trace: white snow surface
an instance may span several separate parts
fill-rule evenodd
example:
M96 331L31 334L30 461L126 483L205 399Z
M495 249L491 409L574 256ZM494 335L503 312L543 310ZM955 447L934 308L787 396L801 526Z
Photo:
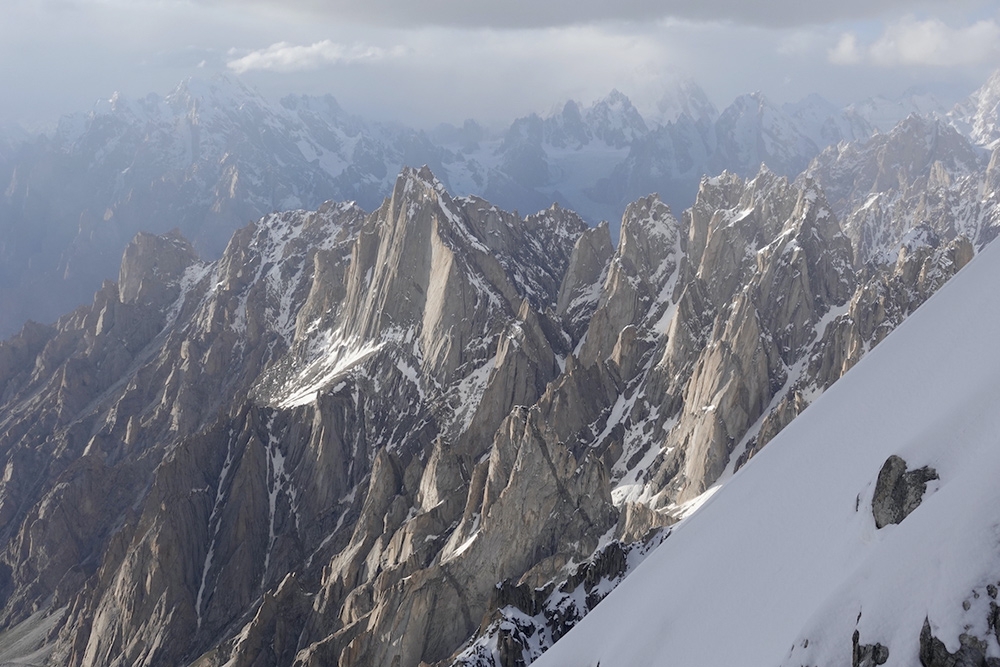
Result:
M889 648L888 666L918 664L919 634L926 616L934 634L954 653L966 624L979 638L988 638L990 655L1000 655L1000 647L986 630L986 585L1000 581L1000 445L1000 347L1000 297L992 287L1000 283L1000 246L985 250L750 461L674 531L673 535L572 631L539 659L536 666L700 665L705 667L850 664L853 632L858 628L861 643L880 643ZM927 465L935 468L941 479L930 483L920 506L900 523L877 530L870 510L875 482L883 463L892 454L900 455L911 469Z
M285 409L292 408L313 403L319 392L382 348L382 343L347 341L330 332L326 332L325 354L308 365L295 376L279 393L284 397L277 401L278 407Z

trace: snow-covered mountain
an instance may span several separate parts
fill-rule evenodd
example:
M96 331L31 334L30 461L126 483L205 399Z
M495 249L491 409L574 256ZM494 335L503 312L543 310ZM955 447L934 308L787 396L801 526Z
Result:
M706 121L711 124L716 120L719 114L718 110L698 84L691 79L676 77L665 79L663 94L657 102L655 111L651 119L656 125L664 125L668 123L675 122L684 114L695 121Z
M859 262L866 263L877 257L883 262L894 257L902 237L919 224L938 234L951 235L956 231L980 246L991 240L997 232L993 200L994 196L997 165L991 162L971 142L942 120L929 120L911 115L889 133L877 135L869 141L830 147L814 160L806 172L823 185L837 214L846 217L845 230L854 240Z
M986 250L771 442L764 451L713 495L573 630L536 663L540 667L567 665L697 664L702 665L989 665L1000 659L997 589L1000 584L996 511L1000 498L996 477L1000 459L997 445L1000 359L994 343L1000 335L1000 303L991 287L1000 281L1000 247Z
M793 176L801 172L811 157L820 149L793 120L759 93L739 96L731 106L722 112L716 124L717 152L714 157L715 165L721 169L729 169L742 174L749 168L755 170L762 162L778 173Z
M218 78L210 82L186 81L164 98L154 95L132 102L116 96L87 113L64 117L53 135L21 143L4 166L5 191L0 203L0 332L9 333L29 317L46 322L89 298L105 279L112 277L123 248L137 232L164 233L177 227L207 257L218 257L234 230L270 211L319 206L325 199L356 200L373 209L389 190L396 174L405 162L436 165L438 152L420 132L367 124L344 113L333 99L288 98L276 106L236 80Z
M867 139L873 134L877 126L853 113L851 109L845 110L840 108L816 94L812 94L795 103L785 103L781 108L800 132L806 136L819 150L829 146L835 146L841 142L848 142Z
M996 71L983 86L949 112L948 117L958 129L972 138L974 142L991 150L1000 144L1000 75L1000 71Z
M951 95L937 93L933 91L916 88L908 90L896 97L876 96L848 105L845 111L851 119L859 119L883 133L889 131L906 117L914 114L926 117L938 117L943 116L950 111L953 105L950 100L957 99Z
M618 91L585 108L575 101L568 101L559 112L544 118L535 114L515 120L508 130L499 137L481 140L474 145L445 144L449 152L444 164L444 179L455 191L479 194L505 208L530 211L542 209L555 202L578 211L594 223L602 219L621 217L622 201L595 201L585 190L596 181L608 175L613 167L628 154L629 146L643 138L649 131L645 122L628 98Z

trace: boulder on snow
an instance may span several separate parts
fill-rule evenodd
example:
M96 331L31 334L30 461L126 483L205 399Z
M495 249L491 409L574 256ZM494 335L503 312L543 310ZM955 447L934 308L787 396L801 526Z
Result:
M900 456L892 455L887 459L879 473L872 502L872 510L876 525L880 529L889 524L898 524L920 505L928 482L939 478L935 470L927 466L910 471L906 470L906 463Z
M987 643L972 635L963 632L959 637L960 647L955 653L949 653L943 641L933 636L929 621L926 617L919 638L920 647L919 652L920 664L926 667L963 667L967 665L971 667L1000 667L1000 659L993 657L987 657Z
M852 667L872 667L885 664L889 656L889 648L877 642L873 644L861 644L859 630L854 631L852 641Z

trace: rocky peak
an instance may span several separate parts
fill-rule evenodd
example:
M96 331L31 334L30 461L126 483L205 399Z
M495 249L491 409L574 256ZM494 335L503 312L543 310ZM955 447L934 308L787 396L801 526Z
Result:
M790 220L795 218L795 205L798 201L798 190L787 177L771 171L766 164L762 164L756 175L745 183L743 194L733 209L752 212L746 220L753 223L741 226L752 248L758 249L771 242L780 231L788 226ZM734 219L739 218L737 214Z
M795 208L776 241L757 256L762 277L759 281L762 301L770 302L764 316L770 329L774 334L778 350L786 364L799 357L814 337L813 324L832 307L843 305L851 296L855 288L853 267L853 251L850 241L843 233L820 187L808 179L798 187Z
M949 126L942 122L911 114L886 134L877 135L864 142L845 144L827 149L809 166L808 173L820 181L828 192L835 212L839 215L860 205L868 195L876 193L899 192L903 194L924 188L936 181L953 179L975 173L980 169L980 158L970 143Z
M790 220L791 224L800 229L807 226L812 230L820 241L827 241L840 231L830 206L822 189L816 181L807 177L801 185Z
M903 171L899 181L875 185L883 190L901 185L904 178L911 181L917 176L923 174L933 164L940 163L952 171L968 173L978 170L979 156L966 139L953 128L941 121L911 114L890 132L881 154L881 161L885 168L895 166Z
M612 90L609 95L595 103L592 107L587 110L586 119L595 137L602 140L609 145L620 148L625 147L649 132L645 122L628 97L617 90Z
M688 78L678 78L667 83L667 89L657 103L658 121L662 124L677 122L681 116L685 115L696 123L701 122L714 123L719 114L715 106L696 82Z
M512 149L521 144L541 144L544 139L544 123L541 117L535 113L528 116L516 119L507 130L499 150L502 152Z
M561 112L548 118L544 122L544 139L546 143L559 148L568 148L579 149L585 146L592 139L592 133L585 120L579 103L570 99L564 105Z
M841 109L827 100L816 94L811 94L798 102L782 104L782 109L811 140L819 148L835 145L842 141L850 141L869 138L874 132L874 128L859 115L846 113Z
M731 208L737 204L743 193L743 180L738 176L730 172L724 172L716 177L702 177L694 204L685 214L690 216L688 248L689 261L697 268L701 263L707 240L709 225L718 210Z
M578 239L591 228L574 212L554 204L549 208L525 218L523 237L512 237L508 251L513 261L505 266L509 274L514 276L516 281L524 284L528 297L536 308L543 310L557 306L559 291L571 261L572 251ZM532 266L531 261L546 255L550 261L544 264Z
M498 263L510 277L518 277L517 284L540 308L555 301L559 281L568 261L570 248L586 227L576 214L556 206L523 219L503 211L479 198L453 199L426 166L418 170L406 169L398 180L392 196L376 215L377 223L388 242L406 244L409 237L420 239L432 233L438 236L445 247L459 256L460 260L474 265ZM511 284L493 287L502 290L506 299L515 289ZM548 253L552 261L540 263L526 261L538 258ZM409 255L400 248L398 257L402 259ZM398 255L385 255L387 261ZM547 275L552 270L556 275Z
M814 161L807 173L821 183L835 212L844 219L844 230L855 245L855 263L860 266L872 263L894 263L903 234L917 224L926 223L949 236L977 216L956 208L959 199L966 201L968 206L991 208L975 191L990 187L983 180L983 163L977 149L944 122L911 115L887 134L877 135L868 141L840 145L836 150L827 150ZM994 235L990 214L983 212L983 218L961 233L980 246ZM988 182L988 169L984 172Z
M630 263L638 273L649 275L655 281L659 274L670 273L677 267L670 268L671 253L680 246L682 235L681 226L668 207L654 194L630 204L623 216L617 255L622 261ZM672 262L676 263L678 258L674 257Z
M704 287L705 295L718 307L722 307L729 302L746 277L757 270L757 251L767 245L779 242L776 235L788 221L795 195L786 178L774 178L769 170L764 169L747 185L741 179L725 178L707 182L705 204L709 205L701 209L696 205L692 210L691 247L696 248L703 243L700 255L691 255L698 258L695 270ZM712 206L714 200L719 204Z
M361 303L354 304L356 299L366 300L377 299L393 302L394 306L411 311L411 319L420 311L419 305L411 302L426 292L426 284L420 285L416 281L426 282L429 269L430 238L450 201L441 202L434 178L429 169L418 170L407 168L398 177L391 196L367 223L361 241L355 246L351 273L348 279L348 310L351 314L347 319L354 322L365 337L378 336L381 326L363 323L366 319L361 313ZM394 292L397 288L405 291L399 298ZM390 317L400 316L404 320L403 313L392 313ZM396 277L401 270L406 278Z
M324 376L323 385L372 354L401 359L399 363L435 379L430 383L447 393L447 386L485 364L495 355L507 323L528 303L540 312L554 307L574 243L587 227L576 215L556 206L525 219L501 210L476 197L453 199L427 167L402 171L390 198L365 221L342 270L343 298L334 316L319 314L318 325L304 328L300 315L299 330L305 338L296 344L306 353L286 375L292 379L276 401L285 403ZM313 285L308 302L326 303L326 287Z
M986 83L948 113L949 120L970 136L975 143L990 149L996 148L1000 139L1000 69L992 73Z
M267 106L260 95L237 79L232 78L224 74L220 74L207 79L189 77L182 81L177 87L164 97L164 102L176 111L181 111L193 121L197 120L200 112L207 111L235 110L246 104L257 106Z
M773 105L760 92L738 97L720 116L716 124L718 149L714 159L718 169L727 168L744 174L755 172L763 161L773 170L785 174L798 174L819 149L783 111Z
M162 237L140 232L126 248L120 270L118 287L121 303L138 303L160 307L173 302L180 290L179 281L186 269L198 261L197 255L190 243L176 231Z
M630 204L622 220L620 243L610 261L598 304L580 352L580 362L587 366L611 356L623 331L630 326L639 328L639 338L651 334L650 329L656 327L671 303L680 266L682 250L682 233L680 224L667 207L655 194ZM636 352L641 356L646 350L644 345Z
M576 240L565 276L561 285L557 302L556 311L575 344L581 339L599 301L602 286L607 276L607 270L615 249L611 239L608 222L602 222L597 226L587 230Z

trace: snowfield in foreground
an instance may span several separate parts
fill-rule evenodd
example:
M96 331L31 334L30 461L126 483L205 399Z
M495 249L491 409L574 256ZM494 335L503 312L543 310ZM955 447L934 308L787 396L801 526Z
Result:
M850 665L855 645L888 649L886 665L917 665L924 621L951 654L959 650L962 632L976 637L988 657L1000 656L999 629L990 626L1000 574L1000 297L992 287L1000 284L1000 247L993 246L981 254L808 409L716 493L601 604L536 663L538 667L645 665L755 666L788 665ZM876 529L871 506L880 470L891 454L905 459L907 470L932 467L940 478L929 482L920 505L899 523Z

